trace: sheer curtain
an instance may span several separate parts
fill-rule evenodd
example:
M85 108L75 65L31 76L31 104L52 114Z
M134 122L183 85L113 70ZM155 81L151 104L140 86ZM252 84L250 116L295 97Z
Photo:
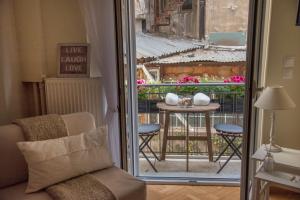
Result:
M25 114L24 96L25 96L24 90L21 79L21 69L18 57L18 49L15 26L15 20L13 6L13 1L9 0L0 0L0 124L4 124L9 123L16 118L21 117Z
M114 1L110 0L78 0L83 17L87 33L87 39L91 46L91 76L102 76L103 98L104 108L102 114L103 123L108 126L109 141L113 159L116 165L120 167L120 135L118 113L118 92L117 73L116 50L115 32L114 9Z

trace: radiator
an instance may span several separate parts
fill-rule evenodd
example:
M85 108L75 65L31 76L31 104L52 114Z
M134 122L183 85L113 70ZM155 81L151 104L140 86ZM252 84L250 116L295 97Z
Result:
M100 78L45 78L45 84L46 108L48 114L67 114L77 112L82 112L86 111L92 113L94 116L96 121L96 125L99 126L101 121L101 91Z

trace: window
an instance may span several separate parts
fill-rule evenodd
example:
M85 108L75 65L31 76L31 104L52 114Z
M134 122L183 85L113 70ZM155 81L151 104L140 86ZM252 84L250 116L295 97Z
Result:
M185 0L182 6L182 10L191 10L192 9L192 5L193 3L192 2L194 1L190 0Z

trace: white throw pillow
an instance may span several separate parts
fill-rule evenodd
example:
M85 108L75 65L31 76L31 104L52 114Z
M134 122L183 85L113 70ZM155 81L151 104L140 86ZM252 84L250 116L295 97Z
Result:
M167 93L165 100L166 104L171 105L177 105L179 101L179 99L178 95L177 95L173 93Z
M113 165L110 153L108 150L107 139L107 132L106 128L102 127L86 133L82 133L78 135L41 141L27 142L18 142L17 145L22 152L28 165L29 175L28 185L26 191L26 193L34 192L49 186L68 179L94 171L110 167Z
M201 106L208 105L210 102L210 98L206 95L202 93L197 93L193 98L193 104L196 105Z

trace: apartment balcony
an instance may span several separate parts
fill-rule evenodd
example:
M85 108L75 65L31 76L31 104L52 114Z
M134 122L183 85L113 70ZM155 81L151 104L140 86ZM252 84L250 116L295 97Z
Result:
M158 135L152 138L149 145L159 157L162 151L162 145L164 129L164 121L165 113L157 108L156 104L165 100L166 94L170 92L175 93L181 96L191 96L199 92L204 93L210 97L212 102L220 104L220 108L211 113L210 118L212 130L212 136L211 134L214 161L227 145L226 141L217 135L213 126L218 123L233 124L242 126L243 122L243 110L244 94L245 88L244 83L198 83L196 84L148 84L138 85L138 99L139 123L157 123L161 125L161 129ZM153 170L141 153L139 157L140 176L161 177L183 177L206 178L230 180L238 181L240 179L241 163L240 159L235 155L224 169L219 173L217 173L220 167L232 153L232 150L229 148L218 162L209 162L208 157L207 141L202 141L192 140L188 142L189 155L189 171L186 170L186 161L187 147L186 141L182 140L169 140L167 144L166 155L166 159L162 161L156 161L147 148L145 148L146 154L155 165L157 172ZM205 115L201 113L190 113L188 116L184 113L173 113L170 117L168 136L186 136L188 126L189 136L197 136L206 135ZM235 142L240 144L242 139L238 138Z

